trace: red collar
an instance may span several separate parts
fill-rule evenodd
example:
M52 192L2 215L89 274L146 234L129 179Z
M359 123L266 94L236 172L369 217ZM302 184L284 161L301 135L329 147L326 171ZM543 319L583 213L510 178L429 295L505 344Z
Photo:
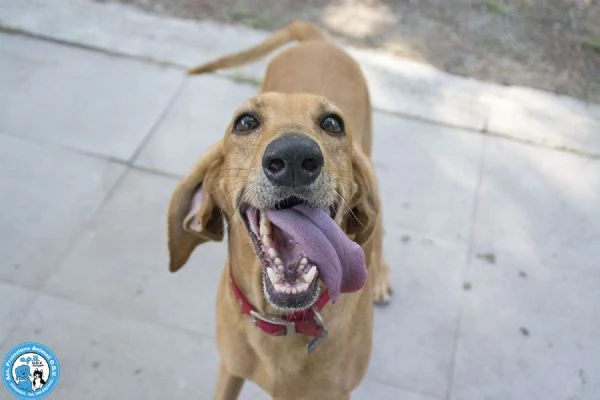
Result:
M324 325L324 321L319 313L329 301L330 297L327 291L322 294L312 308L299 311L279 317L279 316L262 315L256 309L245 297L235 282L231 273L230 275L230 285L233 293L243 313L250 316L254 325L266 333L272 336L293 336L296 334L301 334L314 337L307 347L309 353L326 337L328 332Z

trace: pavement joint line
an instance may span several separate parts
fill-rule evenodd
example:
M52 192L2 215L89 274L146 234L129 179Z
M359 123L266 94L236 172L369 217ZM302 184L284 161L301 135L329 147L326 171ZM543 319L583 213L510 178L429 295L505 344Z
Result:
M24 29L16 28L3 24L0 20L0 33L22 36L47 42L58 44L77 49L101 53L111 57L116 57L141 62L145 62L157 65L158 66L167 67L185 71L189 67L167 60L160 60L147 56L142 56L116 50L112 50L99 46L82 43L66 39L63 39L47 35L31 32Z
M128 165L127 161L112 155L108 155L74 147L32 136L15 134L7 131L0 131L0 135L10 137L32 144L51 148L55 150L59 150L97 159L113 163L124 165Z
M480 129L465 127L458 125L442 121L432 119L416 115L408 114L404 112L398 111L394 111L380 108L376 107L372 107L372 111L379 113L389 116L408 120L420 122L431 125L435 125L450 129L455 130L465 131L471 133L486 134L486 124L484 123Z
M155 175L178 180L182 179L185 175L169 172L154 168L136 164L130 161L116 157L89 151L68 146L57 145L57 144L50 142L45 143L46 144L62 150L89 157L120 165L130 169L147 173L151 175Z
M142 139L132 154L128 161L131 165L136 161L146 145L150 140L153 136L172 109L181 93L187 82L186 78L182 78L175 91L169 100L164 108L159 114L157 118L149 129L145 136Z
M36 298L42 295L67 302L73 304L90 308L96 311L100 311L111 315L118 318L123 318L131 321L145 323L157 326L169 330L176 331L195 338L208 339L213 341L217 339L215 336L162 322L151 319L144 318L131 314L125 314L117 312L112 309L95 305L88 302L83 302L60 293L55 293L46 291L43 285L36 289L25 285L0 278L1 282L23 289L30 291L37 291ZM9 339L22 324L15 324L15 327L6 338ZM29 311L33 301L25 308ZM7 343L0 343L0 348ZM165 272L169 272L168 271L165 265Z
M33 137L14 134L4 131L0 131L0 136L5 136L17 139L31 144L48 147L58 150L69 152L75 154L100 160L110 163L121 165L128 168L150 174L178 180L182 179L185 175L170 172L135 164L123 159L117 157L89 151L70 146L63 145L59 143L48 141Z
M128 165L131 169L137 171L147 173L153 175L161 176L166 178L178 180L184 179L185 175L182 175L164 171L148 167L132 164L133 165Z
M86 224L86 228L82 234L83 235L90 227L92 221L95 220L98 215L101 211L113 197L119 188L120 189L122 184L125 180L130 174L131 169L126 166L123 171L115 181L114 183L102 200L94 212L89 220Z
M182 179L185 175L178 174L158 169L135 164L135 163L124 159L112 156L93 152L69 146L65 146L50 142L43 142L44 145L52 146L61 150L68 151L77 154L89 157L124 166L124 167L154 175L175 179ZM36 143L33 140L29 142ZM20 136L14 136L18 138Z
M565 146L544 144L533 141L526 139L516 137L509 134L496 132L492 131L487 131L485 132L480 132L481 134L525 145L539 149L544 150L557 151L555 152L565 153L573 155L592 160L600 160L600 154L589 153L573 148Z
M124 170L115 181L115 182L102 199L90 213L88 218L81 221L81 225L75 231L65 250L58 258L57 262L53 265L51 270L47 271L45 275L38 286L41 290L48 281L52 275L58 273L62 268L65 262L91 227L93 222L105 206L108 201L119 187L122 182L129 173L130 169L126 168Z
M518 137L509 134L489 130L486 121L483 125L481 129L476 129L430 119L416 115L412 115L401 112L382 109L373 107L373 111L393 117L420 122L426 124L438 126L452 130L456 130L466 133L493 137L517 143L544 150L548 150L572 154L584 158L595 160L600 160L600 154L588 153L584 151L565 146L552 145L541 143Z
M479 162L478 177L476 187L474 191L474 201L471 213L471 224L465 263L461 272L459 284L462 286L468 273L473 256L473 249L475 238L475 230L477 215L479 207L479 200L481 188L484 178L489 141L484 139L481 151L481 157ZM448 373L448 387L445 400L452 400L456 370L459 343L462 329L463 310L463 303L466 295L465 291L459 289L459 307L453 341L451 364Z

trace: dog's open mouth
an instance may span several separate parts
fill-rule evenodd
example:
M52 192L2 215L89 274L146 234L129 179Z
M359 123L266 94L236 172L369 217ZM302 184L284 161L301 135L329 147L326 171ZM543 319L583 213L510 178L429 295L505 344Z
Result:
M263 267L263 278L264 292L267 299L274 307L284 310L297 310L311 307L318 298L320 287L319 281L323 282L331 297L335 300L341 291L351 291L361 289L366 278L366 270L362 249L348 238L333 219L337 210L333 207L327 211L313 208L298 199L288 198L277 205L274 209L260 210L249 205L242 206L242 215L258 256Z

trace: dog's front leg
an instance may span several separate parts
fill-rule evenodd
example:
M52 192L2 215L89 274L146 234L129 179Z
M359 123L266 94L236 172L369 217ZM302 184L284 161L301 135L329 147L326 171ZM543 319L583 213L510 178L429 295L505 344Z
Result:
M221 362L217 382L217 386L214 398L216 400L236 400L238 397L244 383L244 379L230 374L227 370L223 362Z
M380 212L372 240L373 252L372 260L369 273L372 280L373 294L375 304L380 305L385 305L389 303L392 290L389 267L383 256L383 251L382 247L383 243L383 223Z

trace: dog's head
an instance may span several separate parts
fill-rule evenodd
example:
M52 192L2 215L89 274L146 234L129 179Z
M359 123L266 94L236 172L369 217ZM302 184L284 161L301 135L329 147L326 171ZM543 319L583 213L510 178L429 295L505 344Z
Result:
M249 100L235 112L224 137L205 154L173 193L169 211L169 243L171 271L175 271L185 264L194 248L203 242L223 239L226 218L231 236L242 237L255 248L256 279L262 279L266 299L276 308L299 309L311 306L319 295L319 280L327 282L335 272L328 270L330 262L335 263L331 252L343 253L351 264L354 249L348 248L343 239L337 237L331 225L338 225L355 243L364 244L372 234L377 217L378 205L372 168L368 159L359 146L353 143L353 127L348 124L341 110L323 98L308 94L265 93Z
M29 376L31 376L30 366L24 364L20 366L15 369L15 375L19 378L23 379L24 378L29 378Z

